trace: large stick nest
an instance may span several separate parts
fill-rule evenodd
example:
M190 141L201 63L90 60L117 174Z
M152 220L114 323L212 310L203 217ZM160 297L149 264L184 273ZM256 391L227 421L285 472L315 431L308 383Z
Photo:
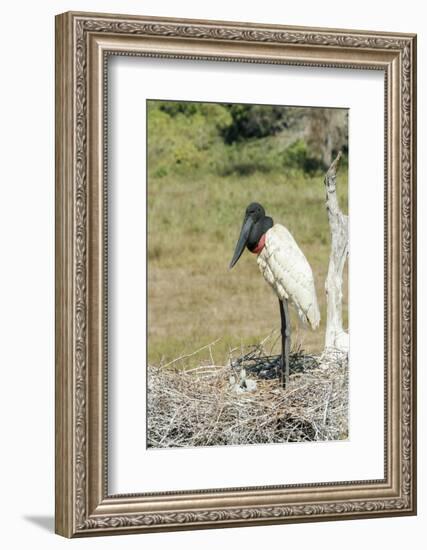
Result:
M183 369L179 360L164 366L148 366L148 405L147 446L153 448L165 448L336 440L348 438L348 363L346 354L330 351L319 356L305 354L301 351L291 352L290 361L291 375L287 389L281 388L276 372L280 356L265 355L264 347L259 345L229 360L226 366L210 364L187 370Z

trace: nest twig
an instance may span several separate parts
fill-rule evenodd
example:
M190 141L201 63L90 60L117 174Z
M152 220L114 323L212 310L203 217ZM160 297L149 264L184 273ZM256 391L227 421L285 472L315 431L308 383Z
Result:
M236 357L231 357L227 365L202 365L189 370L180 369L177 363L166 367L148 366L148 416L147 445L152 448L163 448L315 441L344 439L348 437L348 363L346 354L329 352L320 356L305 354L300 350L291 353L290 361L291 373L289 385L284 390L278 382L276 372L280 356L265 354L264 345L258 345L245 351ZM256 380L255 391L238 393L233 390L233 382L243 368L248 379Z

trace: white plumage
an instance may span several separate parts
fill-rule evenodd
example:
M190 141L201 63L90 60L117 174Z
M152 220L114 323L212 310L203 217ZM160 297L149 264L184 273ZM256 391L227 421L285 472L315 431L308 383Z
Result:
M296 309L301 320L305 323L309 323L314 331L318 326L320 321L320 316L312 271L306 258L289 231L283 225L276 224L265 233L265 244L258 256L257 263L264 277L281 300L287 299Z

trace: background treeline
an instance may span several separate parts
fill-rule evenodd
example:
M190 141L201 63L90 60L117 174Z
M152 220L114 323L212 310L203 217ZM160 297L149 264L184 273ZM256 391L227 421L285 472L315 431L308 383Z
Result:
M346 163L348 148L348 132L347 109L301 108L263 105L154 101L148 101L149 166L153 177L162 177L172 172L181 173L197 170L207 171L222 176L235 175L247 175L256 172L266 173L281 170L299 170L311 175L325 170L338 150L343 150Z

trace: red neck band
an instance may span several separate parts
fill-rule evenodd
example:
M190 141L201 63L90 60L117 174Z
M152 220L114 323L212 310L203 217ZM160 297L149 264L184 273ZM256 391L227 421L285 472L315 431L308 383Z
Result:
M259 254L265 246L266 234L263 234L259 241L257 245L251 252L255 254Z

